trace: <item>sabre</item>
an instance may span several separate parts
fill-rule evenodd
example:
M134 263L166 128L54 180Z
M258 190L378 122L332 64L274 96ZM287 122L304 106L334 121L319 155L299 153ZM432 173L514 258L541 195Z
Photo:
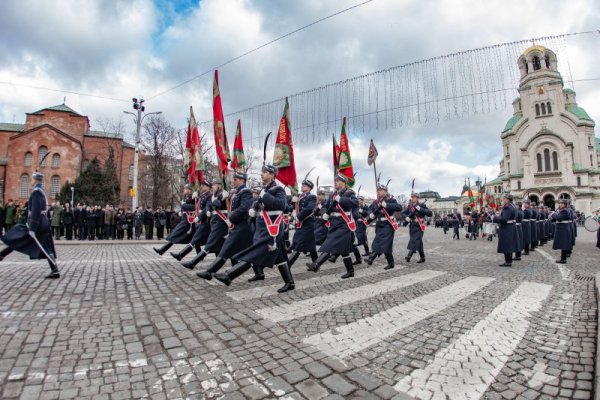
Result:
M270 136L272 132L269 132L266 137L264 142L263 151L263 167L266 163L266 157L268 142Z
M35 235L34 231L29 230L30 233L29 234L30 236L34 241L38 247L43 253L49 261L50 260L56 267L57 265L56 260L46 251L39 241ZM28 228L29 229L29 225Z

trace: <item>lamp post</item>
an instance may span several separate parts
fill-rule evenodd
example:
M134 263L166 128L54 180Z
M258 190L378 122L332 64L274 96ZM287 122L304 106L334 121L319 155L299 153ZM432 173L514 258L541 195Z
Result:
M124 113L133 115L136 126L135 149L134 161L133 182L132 211L136 210L138 206L138 172L140 133L143 119L149 115L155 115L162 114L161 111L144 114L145 108L143 104L145 100L140 97L139 102L137 98L132 98L133 104L133 109L137 111L137 114L125 110Z
M71 198L71 206L73 209L74 205L74 193L75 189L74 186L72 186L70 187L72 195Z

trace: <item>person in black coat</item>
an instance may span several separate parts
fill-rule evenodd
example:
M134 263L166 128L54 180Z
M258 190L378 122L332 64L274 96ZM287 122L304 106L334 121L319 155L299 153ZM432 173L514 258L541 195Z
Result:
M369 215L369 208L364 202L364 196L360 195L362 196L358 196L359 204L356 217L357 225L355 233L356 239L355 251L358 246L363 246L365 251L364 250L363 256L368 256L370 253L370 249L367 235L367 231Z
M530 199L525 199L523 202L523 215L521 224L522 232L522 239L523 255L529 255L530 248L532 237L531 239L532 225L532 215L530 205Z
M252 245L231 258L239 261L232 268L223 273L218 273L213 276L221 282L229 286L233 280L252 268L254 269L256 280L260 280L260 276L263 275L263 268L271 268L276 265L284 281L284 286L276 290L280 293L295 289L294 281L288 263L283 234L283 214L287 207L287 200L284 188L276 185L275 178L278 170L275 166L267 164L262 167L261 176L264 187L249 212L250 217L256 217L256 225Z
M69 202L64 204L63 219L63 224L65 231L65 236L66 240L73 240L73 233L74 215L73 211Z
M449 218L451 218L452 225L453 229L453 239L455 239L455 237L458 241L460 238L460 229L462 221L462 219L461 214L458 213L456 209L455 209L453 213Z
M377 199L371 205L369 209L369 222L376 220L375 231L375 237L372 243L372 252L366 261L368 265L372 265L375 259L383 253L388 264L383 269L388 270L394 268L395 263L393 255L393 244L395 233L398 228L398 225L394 217L394 213L402 211L402 208L393 196L389 195L387 186L380 184L377 188Z
M316 206L314 211L315 219L314 233L315 239L315 243L319 246L323 244L327 236L329 223L321 217L325 210L322 208L325 204L325 192L321 190L317 192L317 201Z
M409 228L409 241L407 246L408 252L407 256L405 258L406 262L410 262L412 256L415 252L419 253L420 258L417 263L425 263L425 256L423 243L423 239L425 228L424 217L430 217L434 214L430 211L424 203L419 203L419 193L411 193L411 199L406 209L402 211L401 215L408 224Z
M87 230L89 240L94 240L95 238L96 218L95 207L92 207L88 206L86 210L85 219L86 230Z
M0 262L13 251L18 251L27 255L32 259L47 259L51 270L45 278L50 279L56 279L60 277L58 267L55 262L56 256L49 219L47 213L47 202L42 183L44 178L43 174L35 171L32 175L32 181L33 189L31 194L27 203L28 211L26 224L18 223L5 234L1 240L8 246L0 252Z
M151 207L148 206L146 210L143 213L143 222L145 234L145 239L148 240L152 240L153 238L154 224L154 214Z
M252 239L251 228L249 222L249 211L253 204L254 200L250 189L246 186L247 176L244 172L234 172L233 179L233 185L235 190L231 197L231 210L228 216L229 225L228 226L229 230L224 243L215 259L206 271L197 272L197 276L207 280L211 280L213 275L219 271L228 259L232 259L232 265L235 265L237 260L233 259L234 255L247 248L252 245Z
M498 224L498 241L497 252L504 254L505 260L504 264L500 264L501 267L512 267L512 256L518 249L517 241L516 224L515 226L517 214L516 208L512 202L513 200L513 194L507 193L502 196L503 206L499 214L492 216L492 222Z
M78 240L84 240L86 235L85 236L85 231L86 217L87 211L84 207L82 203L78 203L77 208L74 212L74 218L75 226L77 230L77 236Z
M537 247L538 241L538 228L537 230L539 216L535 202L531 202L530 213L530 236L531 234L530 250L533 251Z
M153 216L154 218L154 223L156 227L157 239L161 241L164 237L164 232L166 224L166 215L164 211L163 211L159 206Z
M298 210L294 210L292 214L296 222L292 246L291 245L292 253L289 258L289 266L291 267L299 257L301 253L308 253L314 262L318 257L315 239L315 223L314 212L318 198L310 192L314 186L313 182L309 180L303 180L301 187L302 192L298 197L297 201L298 206Z
M566 264L568 254L572 251L573 247L572 231L570 227L572 220L572 216L568 208L568 200L562 198L559 202L559 209L550 215L550 220L556 223L553 245L553 250L560 250L561 252L560 258L556 261L557 263Z
M128 209L125 213L125 223L123 227L127 234L127 239L129 240L133 240L134 224L134 213L130 210L132 209Z
M515 228L516 235L516 239L517 249L514 256L513 261L521 261L521 256L523 249L523 237L522 222L524 214L522 208L522 202L517 202L515 207L516 213L515 222L516 230Z
M317 272L322 264L332 255L341 255L347 272L340 278L346 279L354 276L354 268L350 254L353 249L353 233L355 229L356 221L354 221L352 214L352 210L358 206L358 200L355 194L351 189L347 187L348 178L342 174L338 174L334 179L335 190L323 207L325 210L322 215L324 220L330 220L330 226L326 239L319 249L320 254L316 261L306 264L309 271Z
M167 242L159 248L152 248L156 253L162 256L165 252L175 244L188 244L193 234L194 227L186 213L192 215L195 210L195 197L192 193L192 185L186 184L183 192L181 206L181 219L177 225L166 238Z
M171 217L173 213L173 209L171 207L169 210L165 210L165 216L166 222L165 226L167 235L169 234L172 228L171 223Z

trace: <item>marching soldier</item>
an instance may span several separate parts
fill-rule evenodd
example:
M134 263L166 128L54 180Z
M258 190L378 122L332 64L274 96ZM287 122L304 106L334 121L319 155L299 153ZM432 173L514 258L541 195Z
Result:
M425 256L423 242L424 231L425 229L424 217L430 217L433 215L432 211L428 209L424 203L419 203L419 193L412 193L410 202L406 209L402 212L402 216L409 225L409 242L406 249L410 250L405 258L406 262L410 262L411 258L414 253L418 251L420 258L417 263L425 263Z
M43 174L39 172L33 172L32 177L33 190L27 203L28 212L26 224L20 223L13 226L1 239L8 247L0 251L0 262L9 254L15 250L27 255L32 259L42 259L46 258L50 267L50 273L44 277L47 279L57 279L61 277L55 260L56 256L51 230L50 223L47 213L48 206L42 183L44 178Z
M513 194L507 193L502 196L503 206L499 215L492 216L492 222L498 224L498 240L497 253L504 253L505 260L504 264L500 264L501 267L512 267L512 254L517 251L516 220L517 213L516 209L512 203L513 199Z
M517 249L515 252L515 257L512 259L515 261L521 261L521 255L523 248L523 236L522 223L523 217L522 202L518 202L515 208L516 214L515 222L516 230L516 237Z
M276 265L285 283L277 292L282 293L295 289L293 278L288 265L287 254L284 243L283 224L283 214L287 207L287 200L284 188L277 185L275 181L277 170L275 166L267 164L262 167L261 177L264 187L249 212L251 217L256 217L256 225L252 246L231 257L238 262L230 269L223 273L218 273L214 275L216 279L228 286L238 277L251 268L254 269L256 281L264 276L262 269Z
M324 207L325 211L322 216L325 221L330 219L330 224L329 231L325 240L319 250L320 254L316 261L306 264L309 271L317 272L322 264L332 255L342 255L346 273L340 277L346 279L354 276L354 269L350 254L353 249L353 233L356 225L352 213L352 209L358 207L358 201L353 191L347 187L348 178L339 173L334 180L335 190L327 202Z
M212 275L220 270L227 260L231 258L237 253L244 250L252 244L252 234L251 227L249 223L249 211L254 201L251 191L246 185L247 177L246 173L240 172L235 172L233 176L233 184L235 191L231 198L231 211L228 217L228 223L229 233L226 237L225 241L216 258L207 270L198 272L196 275L207 280L212 280ZM232 259L232 264L236 264L236 260Z
M538 230L537 228L539 216L537 210L536 203L531 201L530 214L530 235L531 233L530 251L534 251L537 246L538 242Z
M555 262L562 264L566 264L568 254L573 250L572 232L570 227L571 223L571 214L567 207L568 205L568 200L562 198L559 202L559 209L555 212L551 214L551 220L556 222L555 230L555 235L553 243L553 250L561 250L561 257Z
M357 211L357 217L355 216L357 223L355 235L356 236L355 255L356 256L357 247L362 245L365 251L363 256L369 256L370 250L368 241L367 232L369 212L369 207L365 204L364 200L364 196L358 196L359 204ZM360 259L360 253L358 253L357 260Z
M187 244L192 236L193 227L186 215L188 213L192 214L195 210L195 200L193 197L191 185L187 184L184 186L183 199L181 205L181 209L182 217L178 225L172 230L170 235L166 239L168 242L159 248L152 248L156 253L162 256L165 252L175 244Z
M460 231L461 221L462 223L461 215L457 212L456 208L451 216L452 220L453 234L453 240L455 237L458 241L460 238Z
M325 204L325 192L321 190L317 192L317 205L314 212L315 218L315 224L314 231L315 241L316 245L321 246L324 242L327 236L328 230L328 221L323 219L323 214L325 210L323 208Z
M313 214L316 206L317 197L311 193L314 185L310 180L306 179L302 182L301 189L302 193L298 197L298 211L295 210L291 213L296 221L296 227L293 238L293 242L291 248L293 252L288 260L290 269L301 253L309 253L313 262L318 258L315 239L315 219Z
M384 270L393 269L395 264L393 254L393 244L395 232L399 227L393 216L395 212L401 211L402 207L397 203L396 199L389 195L387 186L380 184L377 188L377 199L371 205L369 209L369 222L376 219L375 236L372 245L372 252L369 256L366 263L371 266L375 259L384 253L387 263Z
M531 203L529 199L525 199L523 202L523 216L521 224L522 231L523 235L522 234L522 239L523 255L529 255L530 245L532 240L531 235L532 230L531 227L532 218L530 204Z

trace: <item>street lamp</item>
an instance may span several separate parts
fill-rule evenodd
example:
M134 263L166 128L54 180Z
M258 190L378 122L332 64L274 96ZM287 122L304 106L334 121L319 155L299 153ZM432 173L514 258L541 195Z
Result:
M71 200L71 206L73 209L74 205L74 193L75 189L74 186L72 186L70 187L72 195Z
M136 210L138 206L138 163L139 155L140 133L143 119L149 115L155 115L162 114L161 111L149 113L142 115L145 110L145 106L143 104L145 100L140 97L139 102L137 98L132 98L133 104L133 109L137 111L137 114L128 111L124 111L124 113L133 115L136 126L135 151L134 161L133 182L132 211Z

